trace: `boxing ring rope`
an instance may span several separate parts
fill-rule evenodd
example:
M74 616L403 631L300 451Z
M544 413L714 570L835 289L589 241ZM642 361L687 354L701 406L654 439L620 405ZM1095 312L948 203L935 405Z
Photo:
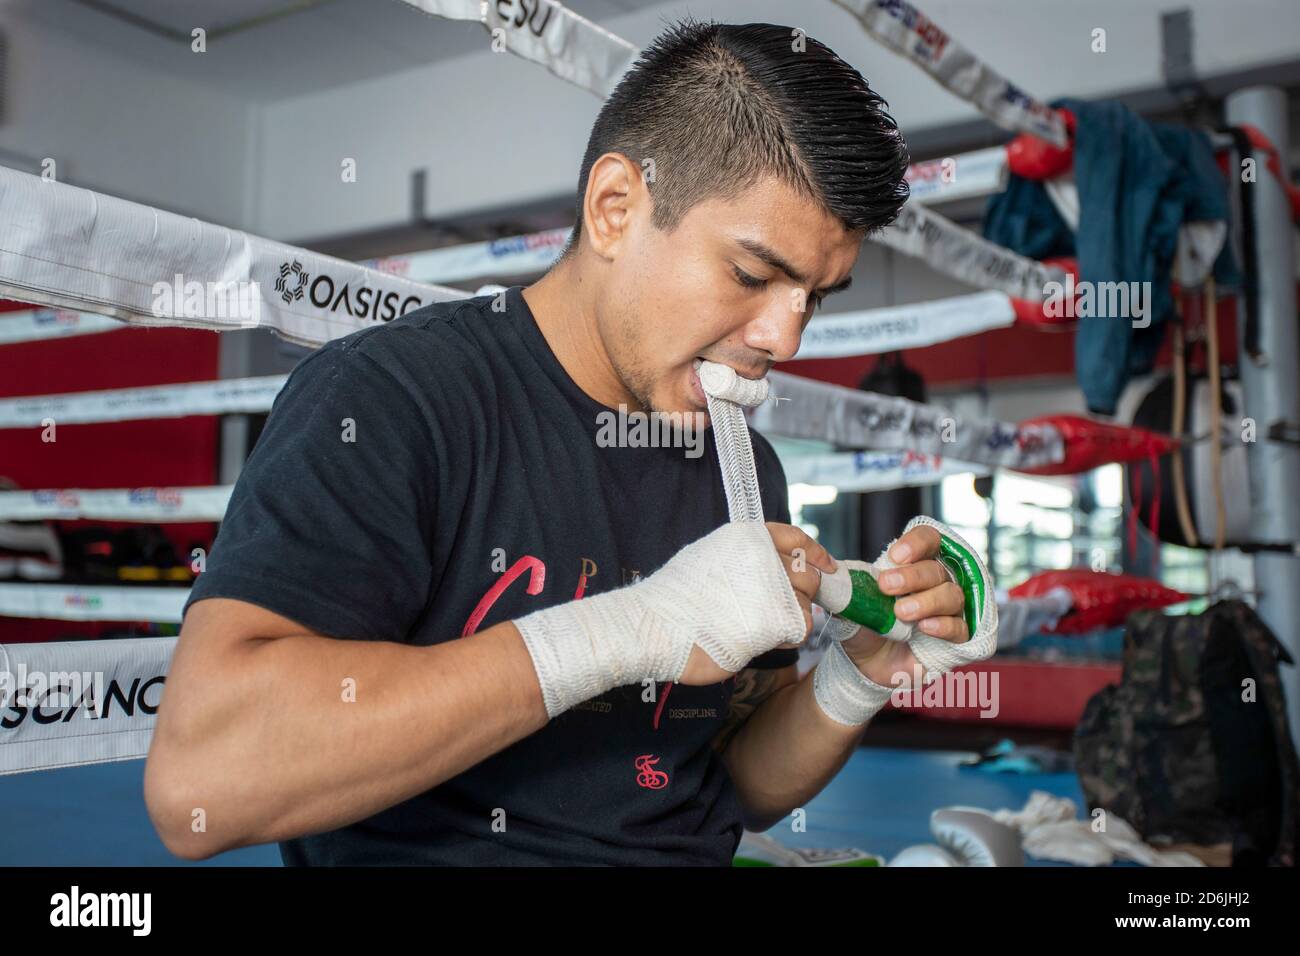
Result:
M223 519L233 486L161 487L143 487L127 489L49 489L0 491L0 521L85 520L162 523L217 522Z
M404 312L426 303L467 297L469 292L425 284L286 245L0 167L0 221L10 225L0 243L0 295L70 308L93 306L131 324L206 328L213 330L265 327L292 341L312 347L384 320L375 314L390 305ZM952 433L958 458L975 463L1030 468L1058 459L1064 450L1046 427L1024 435L1007 423L943 423L947 413L913 403L774 373L785 393L807 401L808 413L781 401L766 427L779 435L787 428L797 437L829 437L851 447L906 448L905 435L886 424L855 432L861 440L845 440L847 424L814 436L810 432L825 411L844 403L858 410L870 404L884 424L906 415L907 421L937 422ZM266 410L285 377L268 377L0 400L0 427L25 427L50 419L67 423ZM241 304L258 316L204 314L206 299L171 293L171 285L194 290L197 297L212 287L241 289ZM184 281L160 279L165 295L140 276L182 277ZM937 440L915 450L938 454L946 449ZM99 236L126 237L101 248L93 241Z
M1031 97L980 61L931 20L905 0L831 0L853 15L872 38L909 60L954 94L974 106L999 126L1012 131L1027 133L1063 149L1068 143L1068 134L1062 118L1057 111Z
M120 322L108 317L92 313L50 309L25 309L0 314L0 347L27 342L94 334L118 330L122 327Z
M0 428L41 427L48 421L58 424L87 424L204 415L266 412L287 379L286 375L267 376L166 385L78 392L63 394L0 399Z

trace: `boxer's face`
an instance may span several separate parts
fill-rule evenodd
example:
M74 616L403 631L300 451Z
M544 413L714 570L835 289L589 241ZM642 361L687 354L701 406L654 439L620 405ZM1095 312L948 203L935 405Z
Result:
M694 206L672 232L658 230L646 215L630 217L621 252L611 266L617 271L600 317L601 335L617 375L642 405L659 412L694 412L707 408L693 366L696 358L727 364L747 378L764 376L773 363L790 359L798 350L800 337L820 298L846 287L864 234L846 231L835 218L775 179L766 179L732 200L711 199Z

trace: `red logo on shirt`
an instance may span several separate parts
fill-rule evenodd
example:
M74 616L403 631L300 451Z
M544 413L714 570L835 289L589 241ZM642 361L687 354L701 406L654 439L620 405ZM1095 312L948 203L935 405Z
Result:
M525 555L500 577L497 581L484 595L469 617L460 636L465 637L474 633L490 609L513 582L527 571L529 575L525 593L535 596L542 591L545 583L545 563L536 557Z
M637 782L639 786L649 789L661 789L667 786L669 779L669 775L653 767L660 761L660 757L648 754L639 756L635 759L635 764L638 771Z

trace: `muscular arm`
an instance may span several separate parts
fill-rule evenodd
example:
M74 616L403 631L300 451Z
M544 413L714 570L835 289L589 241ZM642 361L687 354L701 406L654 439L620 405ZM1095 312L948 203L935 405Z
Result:
M744 827L757 833L766 830L821 791L847 761L863 735L865 727L850 728L829 719L814 700L811 671L800 680L795 665L775 670L746 669L738 674L726 725L713 741L731 776L745 814Z
M464 639L426 647L325 637L248 602L217 598L195 602L187 614L169 674L145 770L145 796L149 813L169 850L192 860L244 845L271 842L342 827L423 792L546 725L547 715L531 658L514 624L502 623Z

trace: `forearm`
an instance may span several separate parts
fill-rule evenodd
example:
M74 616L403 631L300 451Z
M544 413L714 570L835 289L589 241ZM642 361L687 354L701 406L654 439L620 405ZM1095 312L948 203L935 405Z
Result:
M850 727L830 719L816 702L813 690L813 675L811 671L797 682L781 689L762 703L732 738L723 755L744 811L746 829L764 831L819 793L847 761L861 739L866 726Z
M183 649L196 659L181 661L187 681L221 675L199 706L167 708L166 697L190 692L184 683L166 690L145 776L151 811L181 854L203 856L241 845L274 841L345 826L435 786L544 726L547 718L531 659L515 627L507 622L468 638L425 647L379 642L341 640L306 634L242 642L221 652L220 660L202 660L207 651L199 644ZM193 811L202 809L206 832L193 833Z

